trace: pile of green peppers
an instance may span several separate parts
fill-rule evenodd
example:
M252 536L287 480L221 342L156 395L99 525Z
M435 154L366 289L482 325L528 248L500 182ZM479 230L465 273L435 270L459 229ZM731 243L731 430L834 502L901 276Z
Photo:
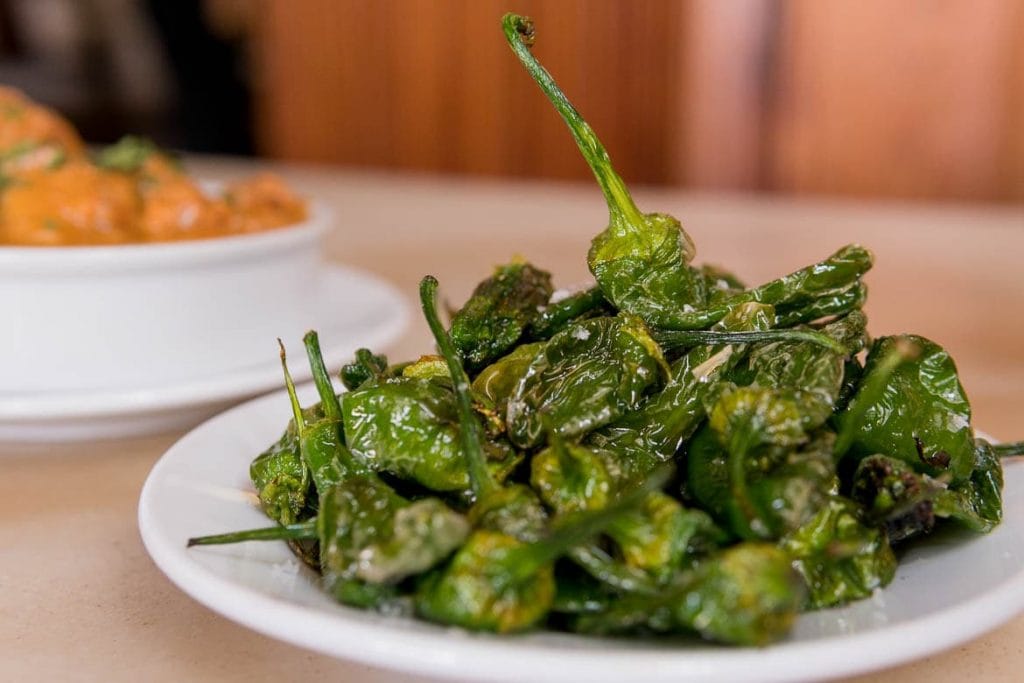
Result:
M301 408L281 350L293 415L281 438L251 463L251 478L272 527L191 539L193 545L281 539L322 576L324 588L343 604L405 613L438 623L507 634L541 627L590 634L691 634L728 644L763 645L783 637L802 610L833 607L867 597L893 580L899 547L946 523L985 533L1001 521L1002 457L1021 454L1024 444L993 445L973 433L970 407L951 358L937 343L911 334L870 339L863 310L871 253L855 244L794 273L751 288L722 268L693 265L694 244L675 217L640 212L596 136L530 52L535 30L528 19L508 14L502 26L514 52L564 119L605 194L610 224L594 238L587 259L597 285L565 297L555 294L550 274L522 260L499 266L444 326L436 309L436 279L424 277L419 295L438 353L397 365L365 348L339 374L347 391L336 395L314 332L304 342L321 402Z

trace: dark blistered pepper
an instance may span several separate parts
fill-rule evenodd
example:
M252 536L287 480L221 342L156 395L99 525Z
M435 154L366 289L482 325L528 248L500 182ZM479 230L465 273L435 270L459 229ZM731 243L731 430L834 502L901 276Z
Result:
M938 519L952 519L976 532L988 532L998 524L1002 517L1002 496L1003 476L1001 463L991 444L983 439L975 439L975 467L967 481L950 484L947 477L935 478L917 471L901 460L878 454L866 457L860 461L852 479L851 497L863 506L869 518L886 529L891 542L898 543L932 531Z
M349 390L354 390L366 382L379 379L385 376L388 370L387 356L372 353L369 349L361 348L356 351L353 362L341 366L340 377L345 388Z
M516 345L526 329L538 316L551 297L552 289L550 274L523 261L497 267L494 274L479 284L470 298L452 318L449 334L470 372L478 370L504 355Z

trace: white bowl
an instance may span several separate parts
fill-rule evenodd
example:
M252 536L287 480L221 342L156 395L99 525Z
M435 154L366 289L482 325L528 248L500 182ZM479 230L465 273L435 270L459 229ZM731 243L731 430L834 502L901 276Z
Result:
M329 220L325 208L312 204L308 221L293 226L248 235L191 241L96 247L0 247L0 391L20 394L153 387L200 378L265 362L269 341L309 317L321 265L320 244Z

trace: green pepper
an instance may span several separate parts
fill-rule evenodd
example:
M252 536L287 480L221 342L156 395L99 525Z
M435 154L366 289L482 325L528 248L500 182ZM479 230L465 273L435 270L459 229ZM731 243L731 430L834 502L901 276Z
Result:
M320 566L326 586L339 601L356 606L378 605L395 597L397 583L403 578L426 571L445 558L464 542L469 532L468 522L437 499L427 498L410 503L354 458L337 436L341 409L325 367L315 333L308 333L305 342L324 415L323 419L307 424L300 407L282 349L281 358L302 457L313 476L319 496L319 507L315 525L305 524L239 532L189 540L189 545L204 545L256 540L291 539L318 539L320 548Z
M402 478L413 480L433 491L446 492L462 492L469 488L470 480L460 448L459 424L455 397L449 388L429 379L413 378L395 378L379 383L371 383L341 396L347 445L357 457L372 469L391 472ZM487 441L484 447L489 465L503 479L515 466L521 458L503 441Z
M551 610L555 598L554 561L570 549L600 532L665 482L667 472L658 472L642 485L604 509L582 513L562 519L548 535L534 542L525 542L507 534L486 529L478 529L445 567L427 576L418 588L415 598L416 613L429 620L470 629L505 633L525 630L537 624Z
M271 519L285 527L316 516L319 502L309 468L302 459L297 427L292 418L281 437L253 460L250 466L250 478L255 488L263 511ZM286 539L291 549L304 563L319 571L319 546L315 539ZM315 422L324 418L322 404L318 403L302 410L304 420Z
M741 538L774 538L803 524L815 512L835 483L835 465L832 453L834 435L819 431L831 414L842 387L845 360L863 346L865 318L857 311L823 327L821 331L838 343L842 352L804 341L778 342L753 348L740 375L749 386L726 386L720 390L709 412L709 427L690 441L688 453L688 492Z
M672 364L669 380L662 391L652 397L638 409L603 427L589 436L590 444L622 454L622 468L630 476L637 472L641 478L656 462L665 462L674 455L685 439L689 438L705 416L705 402L725 374L745 352L745 347L727 344L699 345ZM755 331L768 329L774 313L771 307L758 304L742 304L716 326L713 332Z
M616 558L599 559L596 549L588 546L573 549L569 555L600 580L610 579L620 586L622 573L608 564L620 562L627 567L630 577L642 573L642 581L664 582L673 576L696 547L705 548L716 544L708 538L718 538L718 533L708 516L701 511L685 509L678 501L661 492L653 492L637 507L610 524L606 533L615 548ZM559 516L605 508L624 489L648 476L662 464L655 460L642 469L636 467L632 478L626 477L621 466L622 454L565 441L553 433L548 447L533 457L531 465L531 485L545 503Z
M605 610L582 615L574 622L574 629L584 633L607 634L646 630L658 632L695 632L710 640L745 645L765 645L781 638L788 632L804 599L803 583L791 566L789 554L769 544L748 542L734 546L704 561L678 579L674 586L657 594L631 593L610 602Z
M536 540L546 526L547 516L536 495L529 487L517 484L503 488L488 467L484 450L485 440L479 423L474 415L474 403L469 380L453 341L442 325L436 309L437 280L429 275L420 282L421 307L436 344L447 365L453 386L459 429L460 452L469 481L473 503L468 515L475 528L490 530L520 540Z
M499 359L479 372L473 381L472 388L476 395L486 398L500 416L505 414L508 401L514 392L516 387L544 345L543 341L519 345L507 355Z
M879 453L900 459L919 471L934 477L949 473L954 484L968 480L974 468L975 455L970 405L958 378L955 364L946 351L933 342L919 336L903 335L877 339L867 357L862 385L872 382L872 376L879 371L879 359L899 344L917 347L917 357L900 364L878 391L869 394L858 392L836 420L840 428L850 422L851 440L848 456L856 459ZM852 419L855 414L863 417L858 420Z
M812 519L783 538L780 544L794 559L794 565L804 578L808 588L808 607L814 609L837 606L870 596L873 591L890 583L895 575L897 561L885 535L876 527L865 523L861 508L850 500L835 496L829 499Z
M528 326L539 316L539 312L548 302L552 294L551 275L523 261L497 267L493 275L479 284L468 301L452 318L449 335L470 371L478 370L502 356L514 347Z
M336 597L344 603L361 605L376 604L393 595L393 585L406 576L420 573L433 566L462 544L469 531L469 525L462 516L450 510L440 500L428 498L411 503L397 494L374 473L357 461L344 445L334 442L333 452L315 453L332 442L328 439L315 438L317 425L306 427L286 368L286 376L304 459L314 473L320 495L320 508L317 519L317 535L320 541L321 565L325 581ZM341 418L341 406L331 386L315 333L308 333L304 340L325 415L333 422ZM315 461L330 459L336 464L330 475L342 474L325 489L320 486L329 481L325 478L317 479Z
M782 303L777 308L775 327L788 327L803 323L808 323L825 318L843 315L859 310L864 306L867 296L867 286L859 282L846 288L833 293L820 295L808 302L799 302L787 305Z
M651 390L670 372L659 348L640 319L625 314L612 318L596 318L575 323L549 340L533 360L507 404L506 423L511 441L522 449L543 444L546 429L551 429L566 437L579 436L611 422L637 407Z
M870 519L884 527L891 542L895 544L929 532L934 528L937 519L951 519L976 532L985 533L994 528L1002 519L1002 493L1003 477L1001 463L992 446L985 439L975 439L975 467L969 479L962 482L950 484L943 478L935 478L917 471L901 460L878 454L866 457L859 462L852 479L851 497L862 505Z
M565 121L604 193L610 216L608 228L593 239L587 261L605 297L620 310L639 316L651 325L671 327L677 315L686 306L703 307L707 296L705 282L700 272L688 265L695 255L694 244L677 219L665 214L644 214L637 207L623 181L614 170L607 153L594 133L530 50L534 40L534 24L527 18L508 13L502 21L506 38L514 53Z
M405 378L450 380L450 375L446 363L442 357L435 355L426 355L413 362L402 367L401 376Z

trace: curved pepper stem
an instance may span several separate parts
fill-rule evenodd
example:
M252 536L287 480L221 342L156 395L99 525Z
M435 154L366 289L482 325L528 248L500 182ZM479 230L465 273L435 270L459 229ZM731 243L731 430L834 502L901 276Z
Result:
M279 352L287 390L293 414L293 418L296 426L296 432L300 440L301 440L305 432L305 425L300 402L297 397L295 386L287 365L286 351L282 341L278 337Z
M438 285L436 278L428 275L420 281L420 295L422 310L439 349L446 362L452 379L459 419L462 447L473 492L478 499L484 497L497 490L499 486L487 468L482 445L482 435L480 425L473 411L472 400L469 392L470 382L454 345L439 318L436 306L436 292Z
M511 48L531 76L564 119L580 150L595 176L605 197L611 214L625 219L628 224L641 225L644 219L620 176L613 169L609 155L591 128L567 98L546 69L539 63L530 50L535 40L535 29L532 19L510 13L503 17L503 30Z

